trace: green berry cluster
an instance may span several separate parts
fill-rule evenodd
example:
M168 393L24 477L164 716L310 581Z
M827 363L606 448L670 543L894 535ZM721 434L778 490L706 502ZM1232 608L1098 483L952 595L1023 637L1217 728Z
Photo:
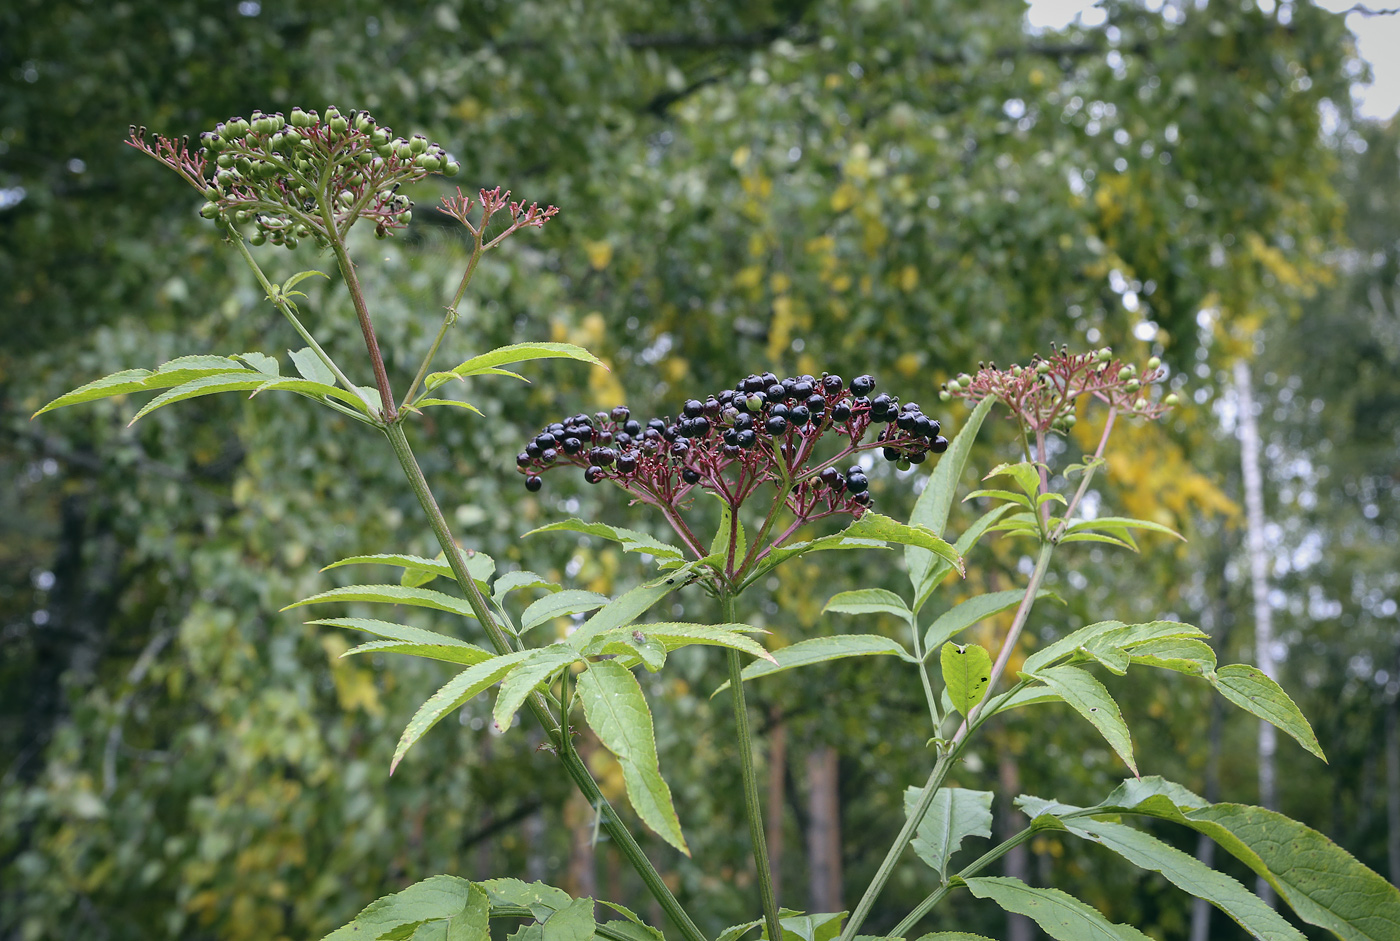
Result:
M925 416L917 403L904 403L886 393L874 394L876 379L864 374L847 383L838 375L779 377L766 373L747 376L731 389L685 402L679 416L637 420L625 405L591 416L583 412L546 426L529 441L516 460L530 492L542 489L541 473L558 465L582 467L587 483L614 482L643 501L676 510L694 488L712 491L736 508L763 483L785 487L785 501L799 520L809 520L839 512L859 517L872 502L867 475L858 463L841 472L836 465L856 452L879 448L884 457L906 468L948 448L938 420ZM827 435L845 439L835 456L817 457L818 443ZM872 426L883 426L871 437Z
M187 140L176 142L159 136L148 142L145 128L132 128L129 143L179 171L207 200L200 212L203 217L254 227L248 241L293 247L308 238L324 248L332 237L341 239L361 217L374 221L379 238L410 223L413 203L398 191L403 184L417 181L433 173L454 176L461 168L442 147L423 136L397 137L365 111L342 112L332 106L323 114L294 108L290 114L253 112L251 118L233 117L200 135L198 151L192 151Z
M963 397L972 404L992 395L1005 403L1027 428L1038 433L1067 433L1076 423L1075 407L1078 399L1086 395L1108 403L1119 413L1155 420L1180 403L1179 396L1173 392L1152 400L1151 389L1169 376L1158 357L1151 357L1142 368L1115 358L1110 348L1075 354L1053 344L1050 357L1034 356L1029 364L1000 369L993 363L979 363L977 374L962 373L942 385L939 395L941 402Z

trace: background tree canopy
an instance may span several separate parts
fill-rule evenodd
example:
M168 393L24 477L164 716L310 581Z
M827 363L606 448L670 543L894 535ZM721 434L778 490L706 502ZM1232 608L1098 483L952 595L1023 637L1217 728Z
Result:
M233 114L335 103L446 143L463 164L463 191L500 184L564 212L486 261L447 345L448 357L522 339L573 340L606 358L612 372L543 364L528 385L475 385L488 415L423 421L427 469L470 547L593 590L618 591L641 573L601 546L520 533L611 498L556 476L537 498L511 472L522 437L554 415L623 401L657 414L752 370L874 372L931 406L938 383L982 360L1019 360L1055 341L1164 355L1189 406L1167 428L1131 427L1118 444L1102 500L1183 529L1190 545L1148 544L1139 558L1087 551L1056 577L1071 605L1047 610L1041 633L1061 633L1095 618L1176 616L1209 629L1223 652L1252 644L1227 365L1240 355L1254 360L1266 439L1271 540L1286 680L1330 754L1326 769L1286 742L1281 810L1329 834L1378 871L1400 879L1396 522L1400 400L1400 198L1396 128L1353 124L1348 86L1359 71L1342 19L1306 3L1107 4L1105 26L1029 34L1020 0L849 0L232 3L15 0L0 10L0 223L1 345L0 684L0 937L314 938L384 892L439 871L602 884L610 898L645 903L606 843L592 865L590 809L570 800L522 735L496 739L481 703L463 710L461 729L435 731L390 781L386 769L398 731L438 676L436 665L337 659L349 644L281 606L345 580L318 567L354 552L434 552L392 458L359 440L370 433L264 397L209 399L126 426L130 401L27 417L52 396L94 376L178 355L299 347L176 179L122 144L129 123L190 136ZM864 664L754 690L790 754L776 800L793 846L814 822L803 754L838 757L843 861L852 886L872 870L924 751L905 718L920 709L919 692ZM662 760L699 866L652 846L686 901L706 894L707 931L753 917L724 730L680 742L672 716L706 722L718 664L698 654L655 696ZM430 341L466 256L457 232L424 208L403 237L362 253L391 367L410 371ZM1205 694L1172 684L1117 694L1156 731L1154 771L1231 799L1254 801L1253 722L1231 718L1212 752ZM1125 769L1077 722L1006 723L957 781L1076 782L1092 801ZM1030 846L1031 880L1062 885L1159 937L1183 936L1189 909L1163 882L1046 838ZM765 609L745 613L784 641L833 629L817 612L844 583L839 565L824 559L786 572ZM307 312L347 355L360 340L341 284L308 285ZM1019 550L993 542L951 596L1017 585ZM878 931L924 892L909 872L870 923ZM907 509L917 475L873 477L883 507ZM808 866L793 852L781 872L785 897L807 905ZM968 901L959 928L1000 934L1000 918ZM268 261L280 274L333 264L306 250ZM993 433L974 462L984 471L1010 453ZM427 183L412 195L426 208L442 193Z

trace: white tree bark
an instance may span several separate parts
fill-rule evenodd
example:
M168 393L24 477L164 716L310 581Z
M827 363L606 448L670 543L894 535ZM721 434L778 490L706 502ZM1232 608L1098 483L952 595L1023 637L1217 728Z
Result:
M1255 658L1257 667L1271 679L1277 680L1277 667L1273 655L1272 611L1269 600L1268 577L1269 566L1264 537L1263 485L1260 464L1261 445L1258 432L1249 366L1244 360L1238 360L1234 370L1239 409L1239 425L1247 532L1246 550L1249 563L1255 620ZM1275 762L1276 734L1273 726L1261 721L1258 739L1258 781L1260 806L1276 810ZM1257 885L1258 894L1271 905L1275 904L1272 888L1261 878Z

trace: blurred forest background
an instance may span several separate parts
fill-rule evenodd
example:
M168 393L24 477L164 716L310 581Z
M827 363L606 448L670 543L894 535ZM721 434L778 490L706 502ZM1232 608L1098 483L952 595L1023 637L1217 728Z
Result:
M1342 18L1305 2L1107 3L1102 27L1028 32L1020 0L499 0L280 2L13 0L0 7L0 892L2 939L314 939L381 894L437 872L542 879L651 911L641 887L604 840L525 728L494 735L484 701L433 732L391 780L386 772L398 731L448 672L432 661L337 659L350 640L281 606L350 578L318 567L356 552L437 551L392 457L372 433L291 398L203 398L126 426L135 402L104 402L28 420L37 406L92 377L181 355L300 347L176 177L122 144L130 123L190 136L233 114L338 104L443 142L463 163L463 190L500 184L563 212L486 260L440 363L519 339L574 340L609 360L612 372L547 362L528 369L533 384L478 380L469 395L488 412L418 421L422 460L466 546L581 587L617 593L644 574L635 559L570 536L517 537L540 522L592 514L642 529L651 522L568 474L527 495L512 465L524 437L558 414L624 402L653 415L756 370L870 373L956 430L963 410L936 402L936 385L981 360L1020 361L1054 341L1167 360L1187 403L1163 427L1128 425L1113 445L1099 505L1177 526L1190 542L1145 541L1142 556L1074 546L1050 577L1067 605L1044 605L1030 627L1042 639L1099 619L1181 618L1208 629L1223 661L1254 658L1232 365L1250 362L1264 447L1271 595L1283 683L1315 725L1330 766L1281 741L1278 809L1325 832L1390 880L1400 879L1400 633L1397 629L1400 419L1400 128L1355 119L1349 88L1364 72ZM920 691L884 663L852 663L755 683L783 903L820 912L852 904L902 821L901 790L927 773ZM647 844L708 931L755 916L725 705L710 703L721 658L697 654L652 687L663 762L696 862ZM1146 684L1107 678L1136 733L1142 766L1217 799L1256 802L1255 723L1183 677ZM360 258L391 365L404 379L429 343L466 257L462 237L432 211L442 180L421 186L413 226L391 243L364 242ZM954 783L1096 802L1127 772L1088 725L1048 706L995 727ZM1162 880L1083 847L1042 836L1009 861L1031 883L1059 885L1161 939L1188 937L1192 905ZM835 590L897 582L900 573L823 554L791 565L742 616L775 632L775 644L826 631L896 629L818 616ZM1023 585L1021 545L989 541L946 597ZM361 342L341 284L324 282L302 307L344 363ZM898 872L868 928L886 930L932 886L917 862ZM964 896L941 926L1005 936L1004 916ZM884 512L907 513L917 477L883 473L872 480ZM982 473L1016 452L997 427L972 457ZM265 249L274 278L334 261ZM1218 914L1209 937L1238 936ZM705 599L679 595L697 619Z

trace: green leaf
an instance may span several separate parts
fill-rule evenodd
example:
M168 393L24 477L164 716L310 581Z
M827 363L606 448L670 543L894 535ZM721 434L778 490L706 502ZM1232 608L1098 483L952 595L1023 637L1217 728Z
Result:
M1019 880L1007 877L976 877L964 880L968 888L977 898L989 898L1005 910L1030 917L1047 934L1058 941L1149 941L1148 937L1131 926L1111 923L1095 909L1059 890L1029 887Z
M582 898L572 900L552 914L542 923L542 941L591 941L596 928L594 916L594 901L590 898Z
M474 619L475 615L465 600L430 589L410 588L399 585L354 585L328 590L286 606L282 611L308 605L335 602L352 602L356 601L416 606L445 611Z
M1197 676L1207 675L1216 668L1216 660L1214 652L1208 644L1192 638L1169 638L1149 641L1133 647L1130 654L1132 663L1166 669Z
M834 941L839 935L842 922L848 912L832 913L792 914L779 918L779 925L782 932L784 941Z
M1270 881L1284 899L1304 921L1329 930L1345 941L1389 941L1400 936L1400 892L1324 835L1271 810L1236 804L1218 804L1186 813L1191 825L1216 841ZM1237 844L1241 844L1250 851L1242 854Z
M853 657L868 656L893 655L909 660L913 659L899 643L883 636L866 634L844 634L808 639L772 652L772 661L761 661L747 665L740 675L746 681L816 663ZM729 688L727 680L712 693L710 698Z
M662 598L686 584L692 575L703 563L695 562L632 589L610 602L568 636L567 641L577 649L583 649L598 634L628 626L658 602Z
M1004 504L985 513L960 535L954 547L960 556L966 557L980 540L1001 517L1012 509L1011 505ZM935 558L933 563L926 571L916 594L913 609L917 614L940 583L953 570L951 565L942 559ZM906 559L910 549L906 548Z
M133 424L146 415L167 405L197 397L231 391L253 391L268 381L266 376L251 369L241 369L237 371L204 376L184 383L164 392L143 406L133 417L127 425Z
M682 560L686 558L686 552L680 548L660 541L649 535L632 530L599 523L588 523L575 518L534 529L523 534L522 538L545 532L568 531L601 538L619 543L625 551L647 553L658 559L671 559Z
M954 707L965 716L982 700L987 691L992 665L991 657L984 648L976 644L962 646L949 642L944 645L941 652L941 662L942 674L948 695Z
M406 572L412 571L431 575L433 578L444 577L452 578L453 574L449 565L445 560L433 560L411 555L381 553L349 557L329 564L320 569L321 572L353 564L383 564L403 567ZM416 584L408 587L418 587Z
M464 879L448 875L436 875L374 902L361 911L351 923L340 928L325 937L323 941L366 941L388 937L407 938L417 927L434 922L446 922L450 925L448 937L456 941L488 941L487 922L488 905L486 891Z
M885 589L861 589L840 592L829 600L822 610L823 614L830 612L858 615L876 613L890 614L903 620L907 623L912 621L913 615L904 601L897 595Z
M552 675L581 658L579 653L567 645L556 643L545 647L532 650L531 655L510 670L502 682L493 711L493 718L497 727L503 731L510 727L514 716L531 692Z
M518 570L503 574L496 580L492 597L497 604L501 604L507 595L515 591L530 588L540 588L552 593L556 593L562 590L562 586L530 571Z
M577 690L588 723L604 746L617 758L621 766L629 801L644 823L674 847L689 855L667 785L660 774L651 715L639 684L633 674L615 661L595 661L578 679Z
M1256 667L1244 664L1231 664L1220 668L1216 673L1206 676L1225 698L1291 736L1308 751L1325 761L1325 756L1306 718L1279 685Z
M173 388L195 379L243 371L243 366L236 360L221 356L196 355L176 358L163 364L154 371L143 369L131 369L119 371L86 384L55 399L34 413L33 417L58 408L136 392Z
M1102 634L1125 627L1124 622L1113 620L1094 623L1079 629L1055 641L1027 657L1022 668L1023 672L1031 674L1073 653L1082 645Z
M1026 461L1017 463L1003 463L993 468L983 479L987 479L997 476L1010 476L1021 490L1031 499L1035 499L1039 495L1041 485L1040 466L1033 462Z
M984 936L961 932L936 932L927 934L920 937L917 941L993 941Z
M962 558L953 547L931 530L922 527L910 526L873 512L867 511L844 531L844 535L851 537L873 539L919 547L925 549L954 566L960 573L965 575L965 566Z
M1058 543L1089 542L1107 544L1137 552L1138 548L1135 543L1129 539L1118 538L1104 534L1086 531L1081 531L1061 536Z
M240 360L253 369L267 377L277 377L281 374L278 362L275 357L259 352L247 352L233 357Z
M1024 706L1060 702L1064 702L1058 694L1044 686L1025 686L1000 695L990 700L985 711L988 717L997 713L1007 711Z
M766 661L775 662L772 654L755 641L739 632L767 632L739 623L714 625L668 622L659 622L620 628L595 635L583 652L587 656L603 652L605 647L620 637L632 638L633 634L640 634L647 640L654 640L663 644L667 652L691 645L709 645L735 649Z
M312 269L298 272L287 279L281 286L281 292L284 294L291 292L296 285L309 278L314 276L318 276L329 280L329 275L321 271Z
M460 673L441 688L419 708L400 737L391 764L390 773L392 774L406 753L432 726L466 702L496 683L519 662L532 654L534 650L523 650L495 657L472 666Z
M914 507L909 519L910 525L924 528L941 535L945 532L956 489L965 468L979 429L995 401L987 397L975 407L936 465ZM905 546L905 559L916 600L924 593L924 584L936 563L937 556L918 546ZM920 606L916 601L915 610Z
M1259 941L1303 941L1304 936L1258 897L1235 879L1206 865L1193 856L1163 842L1143 831L1129 825L1081 817L1064 820L1068 832L1102 845L1140 868L1162 874L1172 884L1194 896L1205 899L1219 908Z
M337 381L335 374L312 348L306 347L295 351L289 351L290 358L299 375L310 381L334 387Z
M1117 705L1106 689L1093 675L1078 667L1062 666L1037 672L1032 675L1056 693L1095 727L1136 776L1138 772L1134 758L1130 734Z
M944 787L936 792L932 802L917 828L911 845L918 856L940 874L941 881L947 882L947 862L960 848L963 840L969 837L991 837L993 792ZM923 788L908 787L903 795L906 818L911 816L923 794Z
M308 624L332 626L364 631L386 639L367 643L348 649L341 657L372 652L398 653L471 666L490 658L494 655L481 648L449 636L415 627L376 620L357 618L334 618L309 621Z
M1209 837L1267 881L1304 921L1327 929L1347 941L1381 941L1400 937L1400 891L1322 834L1271 810L1239 804L1208 804L1184 787L1156 776L1123 782L1102 804L1087 809L1060 807L1054 813L1141 814L1174 821Z
M1009 590L979 595L957 604L934 620L925 633L924 646L928 656L943 643L962 631L986 618L1018 605L1026 593L1020 590ZM1036 598L1050 597L1059 602L1058 594L1043 589L1037 592Z
M969 493L964 497L963 502L978 498L985 498L997 500L1021 507L1029 511L1033 509L1031 499L1025 495L999 489L978 489Z
M529 908L538 921L543 921L553 912L563 908L572 902L572 897L564 890L538 882L528 883L512 878L498 878L479 883L488 893L492 906L515 906Z
M429 378L428 388L435 388L446 379L433 383L433 377L445 375L449 378L465 378L470 376L488 374L512 374L498 368L504 365L544 359L566 358L585 362L608 369L603 362L581 347L569 343L533 342L503 346L463 362L449 372L436 374Z
M730 532L731 526L735 527L735 544L732 556L736 564L745 558L747 551L747 540L745 530L741 521L735 518L727 501L719 497L721 504L721 518L710 548L710 555L725 560L724 567L728 566L728 561L731 557L729 550Z
M821 537L772 550L755 565L754 570L744 581L741 590L756 582L783 562L810 552L821 551L863 549L887 549L888 546L884 540L872 538L857 538L850 535L848 530L843 532Z
M723 930L716 939L716 941L736 941L755 927L763 924L765 920L760 918L749 922L729 927Z
M1184 536L1167 526L1146 520L1123 517L1099 517L1094 519L1077 522L1068 527L1067 532L1077 532L1083 530L1102 530L1111 532L1116 530L1124 534L1129 530L1142 530L1171 536L1182 541L1186 541Z
M457 400L432 397L434 398L420 398L411 403L412 408L420 409L437 406L449 406L464 409L484 418L484 414L475 406L466 402Z
M521 629L522 633L556 618L595 610L608 604L610 599L606 596L594 592L576 589L567 589L539 598L526 608L521 617Z
M368 413L363 396L342 389L337 386L293 378L280 378L264 382L253 389L250 398L266 391L290 391L305 395L314 399L334 399L361 413ZM154 400L148 408L159 407ZM173 390L169 395L173 395L177 390Z

